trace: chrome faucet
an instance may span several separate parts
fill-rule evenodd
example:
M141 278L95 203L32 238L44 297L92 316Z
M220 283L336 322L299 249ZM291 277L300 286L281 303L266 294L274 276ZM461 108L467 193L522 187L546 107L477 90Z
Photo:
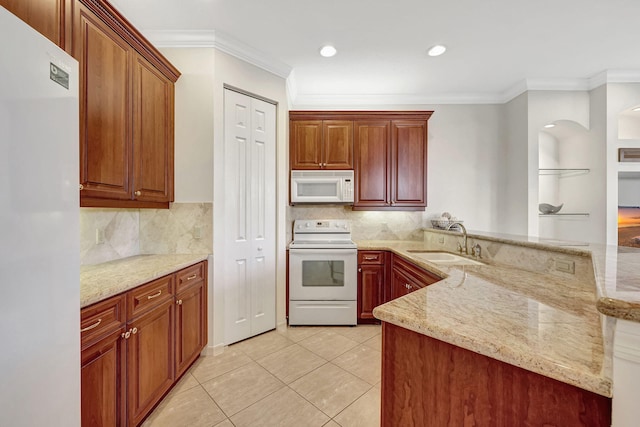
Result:
M456 225L459 225L462 230L463 238L463 242L462 246L458 241L458 251L461 253L468 254L467 243L467 231L465 227L461 222L455 221L449 224L446 228L447 231L450 231L451 228Z

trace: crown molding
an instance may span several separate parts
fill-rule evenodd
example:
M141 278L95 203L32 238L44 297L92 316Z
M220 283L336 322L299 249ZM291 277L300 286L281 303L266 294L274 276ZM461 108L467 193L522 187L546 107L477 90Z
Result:
M211 47L228 54L271 73L282 78L287 78L293 69L287 64L269 56L258 50L230 36L219 31L209 30L165 30L159 31L153 30L143 31L146 38L150 40L156 47L180 48L199 47Z
M435 95L405 94L304 94L298 93L294 100L293 104L296 109L302 109L312 107L334 107L371 108L372 106L409 105L459 104L492 104L501 103L500 98L484 93L475 94Z
M142 33L157 47L185 48L190 47L212 47L285 79L290 106L294 108L325 107L336 106L367 107L379 105L421 105L444 104L503 104L528 91L589 91L604 84L615 83L640 83L640 70L627 70L619 69L605 70L588 78L530 78L521 80L501 93L475 93L427 95L421 94L311 94L299 93L296 82L295 73L292 67L220 31L208 30L147 30Z

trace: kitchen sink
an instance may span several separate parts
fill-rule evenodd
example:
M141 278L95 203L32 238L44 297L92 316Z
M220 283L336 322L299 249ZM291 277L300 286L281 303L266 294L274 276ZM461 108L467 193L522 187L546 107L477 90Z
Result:
M423 260L437 264L448 265L486 265L485 263L451 253L444 252L417 250L407 250L414 256L423 259Z

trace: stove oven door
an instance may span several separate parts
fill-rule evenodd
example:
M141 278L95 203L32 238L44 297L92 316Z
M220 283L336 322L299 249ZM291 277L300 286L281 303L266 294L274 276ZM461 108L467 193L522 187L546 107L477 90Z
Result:
M289 249L289 300L322 301L355 301L357 297L357 249Z

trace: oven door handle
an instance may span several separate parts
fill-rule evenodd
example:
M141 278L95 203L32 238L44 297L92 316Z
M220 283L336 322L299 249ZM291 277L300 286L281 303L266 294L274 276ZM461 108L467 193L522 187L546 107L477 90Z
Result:
M290 248L289 253L301 254L305 254L310 255L318 253L327 254L350 254L357 253L357 249L353 248L349 249L333 248L310 248L300 249Z

